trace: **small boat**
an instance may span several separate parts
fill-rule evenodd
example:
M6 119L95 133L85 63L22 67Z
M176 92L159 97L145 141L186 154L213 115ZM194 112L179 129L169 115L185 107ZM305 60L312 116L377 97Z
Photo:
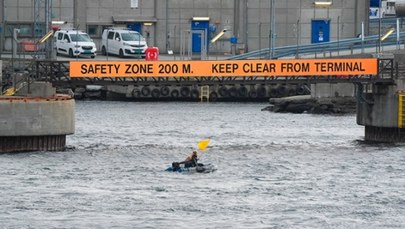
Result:
M171 166L166 169L166 171L175 172L182 172L201 173L209 173L214 171L217 170L215 166L212 164L206 164L198 163L197 166L189 167L185 167L184 164L179 164L173 161L172 166Z

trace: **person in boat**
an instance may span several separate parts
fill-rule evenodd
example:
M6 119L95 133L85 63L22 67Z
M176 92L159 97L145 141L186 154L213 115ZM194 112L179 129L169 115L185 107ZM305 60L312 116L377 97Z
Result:
M187 157L184 161L180 162L174 162L172 163L172 167L173 171L176 171L180 169L180 165L183 164L185 168L194 167L195 167L200 164L197 164L198 158L197 151L193 151L192 154Z
M197 151L193 151L192 154L187 157L184 161L176 163L177 167L182 164L184 164L185 169L186 168L191 167L195 167L199 164L197 164L198 158Z
M187 157L185 161L182 162L184 163L186 168L189 167L193 167L197 166L198 157L197 152L198 151L193 151L192 154Z

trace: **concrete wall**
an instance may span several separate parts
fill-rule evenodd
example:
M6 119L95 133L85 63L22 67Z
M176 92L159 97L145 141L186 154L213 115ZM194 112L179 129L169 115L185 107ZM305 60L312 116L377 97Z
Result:
M148 43L152 46L158 46L163 53L169 48L177 52L180 48L180 39L182 31L191 29L191 18L197 16L210 17L210 23L217 28L217 32L225 28L229 31L220 39L215 50L222 52L231 52L229 38L234 35L239 39L239 47L245 47L249 50L255 50L261 48L268 48L270 44L269 35L271 22L274 18L275 24L274 31L276 35L274 39L275 47L280 46L302 44L309 44L311 37L311 23L313 19L321 19L330 20L331 25L330 34L330 40L334 40L354 37L361 32L361 22L364 21L367 26L369 0L334 0L332 6L328 8L315 8L312 0L285 0L281 1L275 0L275 13L273 17L270 12L271 0L143 0L139 0L139 8L131 8L129 0L52 0L53 8L52 12L53 20L67 21L66 27L77 27L87 32L88 26L98 26L98 32L93 38L98 45L101 35L102 29L108 26L124 26L128 23L139 22L152 22L152 26L143 26L143 35L149 34ZM5 0L0 2L4 5L1 20L8 23L25 23L34 21L34 0ZM42 1L40 20L44 21L44 1Z
M330 84L328 83L320 83L318 84L312 84L311 87L311 97L315 98L330 97L353 97L354 95L355 88L353 84L351 83Z
M16 99L0 99L0 136L39 136L64 135L73 134L75 126L75 102L73 99L65 100L46 100L34 99L30 100Z
M363 97L358 98L357 111L357 124L365 126L381 127L392 128L398 128L398 95L396 92L396 86L376 85L373 89L372 93L363 94Z
M56 93L56 88L54 88L50 82L40 82L42 81L37 82L33 82L29 85L24 81L16 85L16 88L21 88L14 94L17 96L34 97L47 98L51 98L55 97Z

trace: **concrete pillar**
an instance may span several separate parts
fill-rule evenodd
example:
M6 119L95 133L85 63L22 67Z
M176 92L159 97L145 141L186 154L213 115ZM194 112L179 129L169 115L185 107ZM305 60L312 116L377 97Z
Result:
M386 142L405 142L405 129L400 127L398 119L399 115L399 92L405 90L405 75L399 73L398 77L394 77L395 84L378 84L368 85L365 87L361 84L357 84L357 124L365 126L365 141ZM394 55L394 67L396 62L400 66L405 66L405 53L399 53Z
M59 150L64 150L66 142L66 135L73 134L75 127L75 101L70 95L58 95L55 90L49 82L35 82L20 89L20 96L0 96L0 153L9 152L48 150L52 151Z
M66 135L74 133L75 123L75 114L74 116L75 101L71 98L67 96L58 96L50 98L30 97L14 97L8 97L0 98L0 153L9 152L48 150L52 151L59 150L64 150L66 142Z

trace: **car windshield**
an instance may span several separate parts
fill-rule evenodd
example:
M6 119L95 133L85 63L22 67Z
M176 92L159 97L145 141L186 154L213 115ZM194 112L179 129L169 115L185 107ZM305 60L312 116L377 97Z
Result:
M141 41L142 39L141 35L137 33L121 33L122 39L124 41Z
M73 42L89 42L91 41L90 37L86 34L70 34L72 41Z

